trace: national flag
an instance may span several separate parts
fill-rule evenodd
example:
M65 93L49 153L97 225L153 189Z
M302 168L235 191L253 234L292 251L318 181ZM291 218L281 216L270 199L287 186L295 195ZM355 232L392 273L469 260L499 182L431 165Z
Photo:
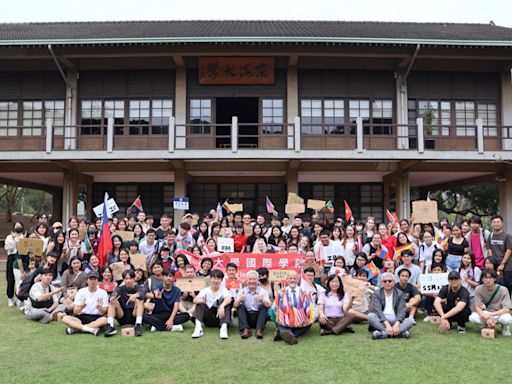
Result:
M269 249L274 252L277 252L281 250L279 247L271 244L269 244Z
M219 201L216 208L217 218L218 222L220 222L223 217L223 213L222 206L221 206Z
M275 209L275 207L268 197L267 195L266 198L266 203L265 201L267 212L273 214L274 216L278 216L278 212Z
M375 277L379 274L379 268L371 261L362 268L363 269L367 271L369 276L369 279L371 279Z
M112 242L109 224L108 218L107 205L108 197L108 193L105 193L104 200L100 233L98 248L98 252L99 266L101 267L105 266L107 259L107 255L112 249Z
M178 241L177 245L179 248L180 249L184 250L188 250L188 247L186 243L182 240Z
M316 289L314 284L304 272L302 272L300 286L301 290L306 291L304 292L316 293Z
M316 257L316 264L321 266L325 265L326 262L325 259L323 259L321 250L321 246L319 246L318 251Z
M205 244L202 249L202 254L205 256L207 256L214 252L214 249L213 249L209 246L206 244Z
M398 219L396 215L397 214L390 214L392 213L388 210L386 210L386 215L388 219L388 220L392 225L396 225L394 224L398 223Z
M375 256L380 259L383 261L388 253L388 251L387 250L381 247L379 247L375 252Z
M239 289L241 285L240 280L239 280L236 278L229 278L231 279L227 279L225 283L225 287L228 289Z
M346 200L344 200L345 210L345 215L346 221L350 221L351 218L353 214L352 215L352 211L349 205Z
M443 250L446 251L448 250L448 239L446 238L447 239L440 238L439 241L439 243Z
M412 244L406 244L408 245L400 246L395 248L395 260L401 260L401 255L402 251L407 250L413 251L413 249L414 249Z
M141 200L139 195L134 201L131 205L130 208L134 206L136 207L138 211L143 212L143 208Z
M327 201L327 202L325 206L327 209L331 214L334 213L334 208L333 204L331 200Z
M231 205L229 204L227 198L226 201L223 203L222 208L226 210L228 213L232 213L230 207L231 209Z
M88 233L85 234L84 243L85 253L90 254L88 253L92 253L93 248L89 237Z
M340 267L332 266L330 270L329 271L328 276L334 275L335 274L341 277L346 275L346 270Z

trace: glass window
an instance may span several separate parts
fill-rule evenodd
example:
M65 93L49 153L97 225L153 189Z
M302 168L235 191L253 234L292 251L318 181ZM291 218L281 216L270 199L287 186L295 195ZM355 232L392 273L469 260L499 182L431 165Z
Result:
M388 135L392 133L393 113L393 104L391 100L374 100L372 103L372 133L376 135Z
M323 108L324 115L325 133L332 134L344 134L344 127L345 121L344 110L344 101L340 99L330 99L328 100L324 100L324 110Z
M82 100L81 105L81 135L102 135L102 100ZM105 134L106 134L106 129L104 130Z
M173 114L173 100L152 100L151 115L151 130L152 134L168 134L169 119Z
M455 101L455 106L456 136L475 136L476 132L475 125L475 103L471 101Z
M303 134L319 135L322 134L322 107L321 109L322 100L301 100L301 129Z
M484 128L484 136L497 136L498 133L497 128L498 123L497 118L497 105L493 103L478 103L477 108L477 114L478 118L482 119L483 124Z
M43 132L43 101L24 101L22 105L23 105L22 136L41 136Z
M212 108L211 99L190 99L190 112L189 123L192 125L190 131L191 134L208 135L211 133L211 125Z
M316 99L311 100L305 99L301 101L301 117L302 133L318 135L323 133L328 134L343 134L345 121L344 112L344 101L341 99L328 99L324 100Z
M13 102L6 101L4 102L0 102L0 137L17 137L18 113L18 102Z
M52 119L53 123L53 131L54 135L59 136L64 135L65 117L65 104L64 100L50 100L44 102L44 107L45 121L48 119Z
M283 134L283 114L284 116L283 99L264 99L261 101L262 113L262 123L267 125L263 125L263 134Z
M107 126L108 122L108 118L113 117L114 119L114 135L124 135L124 104L125 104L124 100L106 100L104 103L104 126Z
M150 100L131 100L129 103L129 125L130 123L129 132L130 135L137 135L141 134L145 135L149 134L150 112Z
M424 122L424 127L426 135L436 135L449 136L450 132L451 118L451 105L449 101L425 100L419 100L418 103L417 116L423 118Z

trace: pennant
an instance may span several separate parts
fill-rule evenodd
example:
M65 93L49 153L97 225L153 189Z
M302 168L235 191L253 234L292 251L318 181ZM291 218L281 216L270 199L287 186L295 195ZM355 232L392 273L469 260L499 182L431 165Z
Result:
M265 204L266 206L267 212L273 214L274 216L278 216L278 212L275 209L275 207L268 197L269 196L266 196L266 200Z
M345 215L346 221L350 221L351 218L353 214L352 215L352 211L346 200L344 200L345 210Z
M327 201L327 202L325 206L327 209L331 214L334 213L334 208L333 204L331 200Z
M85 253L88 253L86 254L92 253L93 248L91 243L90 240L89 236L86 232L84 242Z
M228 202L228 199L225 199L227 200L223 203L222 208L228 212L228 213L232 213L231 208L230 210L231 206Z
M303 271L301 277L300 287L303 291L312 293L316 293L316 289L313 283L309 278Z

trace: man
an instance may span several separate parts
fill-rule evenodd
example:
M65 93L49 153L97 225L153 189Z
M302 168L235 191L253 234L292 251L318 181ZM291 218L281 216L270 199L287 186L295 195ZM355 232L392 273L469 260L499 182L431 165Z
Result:
M395 281L398 282L399 280L399 275L400 271L404 269L408 269L410 273L409 283L417 287L419 286L419 277L421 273L421 269L416 265L413 264L413 253L409 250L405 250L401 252L401 256L403 264L398 267L395 271Z
M500 264L497 269L497 272L503 275L503 279L506 287L508 288L509 292L512 292L512 261L511 257L512 251L512 235L507 233L503 229L503 218L497 214L496 216L492 217L491 223L493 231L489 237L487 247L488 245L488 256L493 256Z
M272 305L267 291L258 285L259 279L259 275L257 271L252 270L247 272L246 287L240 290L234 303L234 307L237 311L239 325L239 329L241 333L241 338L246 339L252 336L251 328L256 328L256 338L262 339L267 317L267 310Z
M310 328L314 320L315 312L311 308L312 298L310 294L302 290L299 285L299 274L292 270L287 273L287 287L283 287L276 295L272 309L276 315L276 319L277 327L274 341L284 340L287 344L292 345L297 344L297 338L307 332Z
M193 247L194 245L194 240L190 232L191 226L188 222L184 222L180 224L179 229L179 233L177 237L176 235L176 242L182 242L189 248ZM190 217L192 217L191 214Z
M371 306L371 312L368 316L368 322L375 330L373 333L373 339L383 339L390 337L409 338L409 329L414 325L414 321L406 316L406 308L404 296L400 290L393 285L395 283L393 274L387 272L382 274L381 280L382 282L382 289L380 289L373 294Z
M165 214L161 216L160 221L160 225L156 230L157 239L160 240L164 239L165 235L166 234L170 231L174 232L173 228L171 226L172 218L166 214Z
M87 275L87 287L79 289L75 297L73 309L73 316L66 315L62 318L62 322L67 326L66 333L70 335L78 331L80 331L98 336L101 328L107 324L107 320L105 316L107 312L109 300L107 292L102 289L97 287L99 276L98 272L92 271Z
M193 299L196 305L195 314L196 319L195 328L191 338L200 338L203 334L203 323L209 327L220 327L219 337L222 339L228 339L228 326L231 322L231 305L232 297L229 291L221 286L224 276L223 272L219 270L213 270L210 275L211 286L200 291L198 295Z
M190 315L187 313L179 313L179 307L181 295L181 290L173 285L174 277L174 272L167 270L162 272L163 280L163 289L155 291L155 297L153 301L154 305L151 314L145 313L143 317L143 322L152 325L150 332L160 331L183 332L183 326L181 325L190 319Z
M344 251L340 244L330 239L330 232L324 229L320 233L320 241L315 244L314 249L315 256L321 259L316 261L319 262L323 265L325 270L329 269L333 266L335 256L344 256Z
M442 287L434 302L434 307L440 316L440 323L438 328L440 332L445 332L449 330L452 322L457 322L457 331L462 334L466 333L465 325L469 319L470 314L471 312L469 308L470 295L467 289L461 285L461 279L460 274L456 271L451 271L448 276L448 285Z
M161 263L154 263L151 268L151 275L144 283L144 285L139 295L139 300L145 301L144 305L144 309L149 312L153 310L154 302L152 302L156 297L156 292L163 290L163 273L164 269Z
M163 248L169 248L170 254L173 255L177 248L176 234L173 230L169 230L163 234L164 238L163 240L160 240L157 253L160 253Z
M469 244L469 250L473 252L475 260L475 265L479 267L480 269L484 269L484 261L487 255L488 255L487 242L489 240L490 232L482 229L482 224L481 219L477 216L472 216L470 223L470 230L465 236L465 237Z
M496 271L487 269L482 272L483 281L483 285L478 286L475 290L475 311L470 315L469 320L486 328L494 329L497 323L502 324L502 336L511 336L509 326L512 322L512 317L510 313L512 306L509 291L504 287L496 284L497 275Z
M399 281L394 285L404 294L404 298L406 305L406 310L409 317L411 319L415 322L414 318L416 313L417 309L421 302L421 297L420 293L417 288L413 284L409 283L411 275L411 273L409 269L404 268L399 271L398 275Z
M53 279L52 269L44 268L39 276L40 281L35 283L30 289L29 294L30 299L25 313L28 320L36 320L44 324L48 323L51 321L57 321L65 312L65 304L59 304L59 299L63 288L56 288L50 284Z
M117 330L114 326L114 319L118 319L118 321L121 326L134 324L135 336L142 336L142 331L141 327L142 323L142 318L144 311L144 307L142 301L138 300L140 293L140 287L135 282L135 272L132 270L126 270L122 272L123 284L117 287L114 291L111 297L107 313L107 327L105 331L105 337L113 336L117 334Z
M223 280L222 284L222 288L227 288L233 298L236 298L240 290L241 283L237 276L238 268L237 264L233 263L228 263L226 266L226 275ZM227 286L229 279L229 283L234 283L235 286Z
M261 213L257 215L256 220L256 224L260 225L262 229L262 232L265 233L269 226L267 225L265 221L265 216Z
M375 254L380 250L385 253L389 253L386 247L382 245L382 239L380 234L377 232L374 233L370 242L365 244L362 249L362 252L366 254L368 258L368 261L373 261L377 268L382 269L384 260Z
M146 234L139 244L139 252L146 256L146 261L147 267L149 267L154 255L158 252L158 243L156 240L156 234L155 229L149 228L146 233Z
M282 223L281 230L284 232L282 233L288 234L292 226L292 225L288 216L286 214L282 219ZM272 226L276 225L274 222L274 220L272 220ZM302 223L302 221L300 219L300 226ZM299 217L297 218L301 219ZM275 218L276 220L278 219L276 218Z

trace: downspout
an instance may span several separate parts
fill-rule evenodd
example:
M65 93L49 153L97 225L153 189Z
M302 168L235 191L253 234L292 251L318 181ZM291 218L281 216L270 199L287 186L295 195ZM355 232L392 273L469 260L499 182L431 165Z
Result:
M414 64L421 46L422 45L418 44L417 45L410 62L403 76L400 77L400 96L401 106L407 105L406 94L406 85L408 76ZM408 120L408 117L406 113L402 113L401 120L401 124L407 124ZM405 108L401 108L402 111L405 111Z

